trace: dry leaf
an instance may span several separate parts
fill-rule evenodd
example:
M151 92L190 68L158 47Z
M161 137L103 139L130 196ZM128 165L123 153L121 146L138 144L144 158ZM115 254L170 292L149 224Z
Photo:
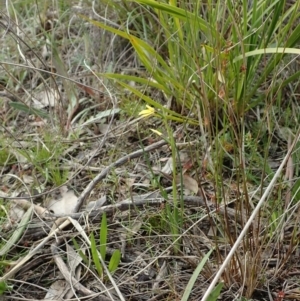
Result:
M70 244L66 244L67 249L68 266L69 266L71 275L76 278L76 274L75 272L77 268L80 264L82 262L82 258L74 249Z
M162 169L161 171L164 173L169 174L171 174L173 169L173 161L172 157L170 157L163 168Z
M80 279L82 266L79 264L82 262L82 258L74 249L71 245L67 244L66 247L67 247L67 251L68 265L70 269L70 272L73 277L79 281ZM65 295L64 300L68 300L72 298L74 295L74 290L68 285L69 288L66 294ZM83 251L83 248L81 248L81 251Z
M182 180L184 188L185 188L194 193L195 194L197 194L199 189L197 181L192 178L189 176L185 174L183 176L182 174ZM176 184L180 184L181 182L181 176L179 175L177 175L176 178Z
M28 174L23 174L23 178L22 176L23 180L23 182L26 184L30 184L34 182L34 180L33 176L27 175Z
M29 209L32 205L32 202L29 201L25 199L12 199L12 203L13 201L16 205L18 207L25 211ZM41 206L36 204L34 204L34 211L39 217L43 218L48 214L49 214L48 210Z
M102 123L98 124L98 128L101 134L105 134L110 130L111 126L108 124L100 124Z
M11 208L9 210L9 220L13 222L14 223L18 223L21 219L25 213L27 209L28 208L24 208L18 204L13 205L15 206L11 206ZM25 201L27 202L26 199Z
M59 93L54 89L50 88L50 89L41 92L34 98L32 98L33 103L33 107L37 109L41 109L49 106L50 107L54 107L57 102L59 99Z
M219 71L217 73L218 80L222 83L225 84L226 83L224 75Z
M74 208L75 208L77 201L78 198L77 197L74 193L74 192L70 190L62 194L62 198L59 200L50 200L47 206L47 209L55 214L67 214L72 213Z
M60 297L64 296L65 289L67 285L67 282L64 280L58 280L51 284L51 285L49 288L47 293L44 299L47 300L64 300Z
M193 161L190 159L184 163L182 167L183 169L183 174L188 170L190 170L193 166Z
M185 151L180 151L179 154L179 161L177 157L175 167L178 163L179 164L184 167L187 162L191 161L191 160L188 155ZM173 160L171 156L167 161L165 165L162 169L161 172L165 173L166 174L171 174L173 170Z

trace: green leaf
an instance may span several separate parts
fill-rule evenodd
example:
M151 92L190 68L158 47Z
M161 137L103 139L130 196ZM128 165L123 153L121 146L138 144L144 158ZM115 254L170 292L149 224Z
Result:
M91 245L91 249L93 261L95 265L99 276L102 277L103 275L103 271L102 266L99 259L95 239L93 234L92 232L90 237Z
M166 119L176 121L182 123L186 122L187 123L195 125L198 123L195 119L189 118L186 117L182 115L164 107L159 103L155 101L138 90L131 86L121 81L118 81L120 85L128 89L129 90L137 96L144 100L147 104L163 111L166 115L164 116Z
M6 243L0 250L0 256L2 256L6 254L10 249L16 245L19 239L27 227L29 221L32 215L33 211L33 206L29 207L26 212L23 216L17 228Z
M7 282L1 281L0 284L0 295L3 295L3 293L9 290L12 290L13 286L9 286L5 283Z
M71 114L73 110L78 104L78 100L77 96L76 91L72 82L68 80L69 76L64 64L63 60L60 57L59 53L55 44L53 40L52 42L52 49L51 47L52 55L52 60L55 67L57 71L57 74L61 75L64 87L65 90L68 97L68 114Z
M111 258L109 264L108 268L111 273L112 273L116 270L119 265L121 258L121 254L120 250L115 250L113 253Z
M72 237L72 241L76 250L86 265L89 266L89 262L88 258L82 251L80 247L75 239L75 238Z
M181 301L187 301L189 300L189 296L198 277L208 259L211 254L213 250L212 248L203 258L193 273L192 277L190 279L183 295ZM210 301L214 300L215 299L210 299Z
M300 49L293 48L275 47L274 47L272 48L256 49L256 50L245 53L245 57L267 54L291 54L300 55ZM242 55L240 55L233 60L233 62L237 62L238 60L242 60L244 56Z
M223 285L223 284L224 283L220 282L209 295L207 299L207 301L216 301L220 295Z
M28 106L22 103L16 102L10 102L9 105L13 108L18 110L29 114L33 114L42 118L49 118L49 114L42 111Z
M102 216L100 232L100 253L102 257L103 260L105 260L106 254L107 236L108 232L107 225L107 220L105 212Z

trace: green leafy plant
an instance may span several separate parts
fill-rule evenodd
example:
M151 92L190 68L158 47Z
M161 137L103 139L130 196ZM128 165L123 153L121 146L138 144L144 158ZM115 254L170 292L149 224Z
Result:
M0 281L0 295L3 295L5 292L10 291L14 288L13 287L12 285L7 285L7 283L2 281L1 283Z
M181 301L188 301L191 290L192 290L196 280L201 272L206 262L211 254L213 250L210 250L203 258L198 265L189 281L187 286L181 299ZM207 300L210 301L216 301L219 296L223 285L224 284L220 283L211 294L208 298Z
M32 108L25 104L16 102L10 102L10 106L15 109L26 113L29 114L33 114L40 117L49 119L49 114L43 111L38 109Z
M41 175L43 175L45 182L52 183L58 186L63 184L66 182L68 175L68 171L60 168L60 156L63 149L63 146L59 140L54 140L53 133L48 132L44 132L44 137L39 139L36 141L28 141L28 148L22 148L18 147L15 151L25 158L27 162L31 163Z
M98 247L95 238L93 233L92 232L90 236L91 246L91 252L93 261L97 271L98 275L102 278L104 274L103 273L102 261L98 258L101 257L103 261L104 261L106 257L107 239L108 232L106 215L105 212L102 216L100 228L100 244ZM109 272L114 273L117 268L120 262L121 258L121 254L120 250L115 250L112 255L109 262L108 268Z

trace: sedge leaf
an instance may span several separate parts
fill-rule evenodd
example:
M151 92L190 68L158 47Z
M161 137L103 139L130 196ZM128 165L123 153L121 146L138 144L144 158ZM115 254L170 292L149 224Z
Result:
M106 254L107 235L107 220L105 212L102 216L101 224L100 235L100 253L102 257L103 260L105 260Z
M13 108L18 110L29 114L33 114L42 118L49 118L49 114L44 112L44 111L39 110L28 106L22 103L16 102L10 102L9 105Z
M99 276L102 277L103 273L103 271L102 266L100 262L99 257L97 250L95 239L93 234L92 232L90 237L91 245L91 250L93 261L95 265Z
M219 298L223 285L223 284L221 281L213 290L209 295L207 299L207 301L215 301Z
M113 253L111 258L109 264L108 268L111 273L112 273L116 270L119 265L121 258L121 254L120 250L115 250Z
M189 300L189 296L192 290L196 280L198 277L208 259L213 250L212 248L203 258L193 273L192 277L190 279L183 295L181 301L185 301Z

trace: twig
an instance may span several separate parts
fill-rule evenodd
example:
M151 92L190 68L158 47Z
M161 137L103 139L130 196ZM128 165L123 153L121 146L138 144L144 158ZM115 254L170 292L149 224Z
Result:
M54 214L50 213L47 217L48 219L53 218L69 217L78 220L84 215L86 214L93 223L99 222L101 216L105 213L107 217L114 215L117 211L124 212L124 211L138 208L146 206L151 207L158 207L167 201L157 192L152 192L147 194L136 196L131 197L133 198L126 199L117 203L109 205L90 211L82 211L77 213L63 214ZM221 215L227 214L232 217L237 219L238 222L244 222L247 218L246 214L241 214L237 216L235 209L229 208L223 204L216 208L214 204L210 201L206 200L205 202L202 197L196 196L183 196L183 201L186 205L191 206L209 206L209 213L212 214L216 212ZM35 228L38 224L34 223L35 226L33 232L29 229L26 234L25 239L28 235L31 240L37 239L41 237L41 234L46 233L42 226ZM51 226L53 222L48 221L47 228Z
M161 140L151 145L127 155L119 159L115 162L106 167L106 168L91 181L78 198L77 203L73 211L74 213L79 212L80 209L83 203L86 198L91 192L97 183L107 176L111 169L120 166L133 159L141 156L145 153L152 151L161 147L167 144L167 141L163 140Z

